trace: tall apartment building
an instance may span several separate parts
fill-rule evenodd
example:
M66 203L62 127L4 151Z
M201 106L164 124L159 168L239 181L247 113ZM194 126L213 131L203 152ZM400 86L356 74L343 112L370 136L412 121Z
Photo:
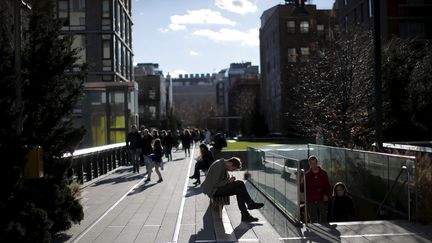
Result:
M162 71L159 68L159 64L151 63L140 63L134 67L134 71L135 79L139 86L139 96L138 100L139 104L139 124L148 127L153 127L160 128L163 120L167 118L167 113L171 110L172 104L172 86L171 79L169 75L165 78Z
M317 10L315 5L309 4L305 4L303 0L298 0L294 1L286 1L286 3L275 6L263 12L261 17L260 38L261 85L261 103L262 113L265 117L270 132L275 133L280 133L284 131L287 117L285 115L289 110L289 101L290 89L295 79L292 75L293 69L300 66L319 50L334 39L334 28L335 18L333 10Z
M432 38L432 0L387 0L385 1L380 1L380 7L381 37L384 42L388 41L393 36L399 36L399 37L419 40L430 39ZM333 8L337 13L339 26L346 30L351 25L358 25L372 29L373 25L373 0L335 0Z
M62 31L66 34L74 34L74 47L81 48L79 63L87 63L88 73L85 83L85 96L76 109L74 113L76 124L84 126L87 130L82 147L91 147L101 145L124 142L130 124L136 124L138 120L137 92L138 87L133 78L132 26L132 0L56 0L56 17L63 22Z

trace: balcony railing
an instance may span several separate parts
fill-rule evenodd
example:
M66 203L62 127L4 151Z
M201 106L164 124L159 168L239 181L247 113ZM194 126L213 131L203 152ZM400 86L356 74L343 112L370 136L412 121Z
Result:
M109 145L85 149L77 150L72 154L65 154L64 157L72 157L72 176L73 180L81 184L88 182L102 175L104 175L120 166L127 165L129 160L129 155L125 143L118 143Z

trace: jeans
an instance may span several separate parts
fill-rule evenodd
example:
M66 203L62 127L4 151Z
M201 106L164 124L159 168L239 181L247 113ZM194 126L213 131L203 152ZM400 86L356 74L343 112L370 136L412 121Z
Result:
M250 203L253 201L252 200L249 194L246 189L246 187L243 181L235 181L227 184L218 188L214 195L216 196L223 195L230 195L228 196L236 195L237 203L240 210L242 214L243 215L248 213L246 205L246 203Z
M128 150L130 151L131 160L133 167L133 172L139 172L139 155L140 157L141 149L139 148L135 148L137 149L132 149Z

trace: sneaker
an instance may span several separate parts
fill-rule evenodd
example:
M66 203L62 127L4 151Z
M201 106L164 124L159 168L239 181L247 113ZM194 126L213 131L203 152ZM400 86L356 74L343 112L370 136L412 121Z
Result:
M199 185L201 182L198 180L193 183L195 185Z
M195 175L193 175L188 178L192 179L195 179L196 178Z
M157 182L159 183L163 181L163 179L161 177Z
M252 202L247 205L249 210L258 209L263 207L264 205L264 203L257 203L252 201Z
M259 219L254 217L249 214L245 214L243 215L242 213L241 220L241 221L246 222L255 222L259 220Z
M150 179L148 178L144 181L146 182L150 182Z

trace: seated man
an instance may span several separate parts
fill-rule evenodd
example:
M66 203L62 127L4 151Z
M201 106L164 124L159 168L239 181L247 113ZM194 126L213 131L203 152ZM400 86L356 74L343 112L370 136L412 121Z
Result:
M211 198L215 196L225 195L229 196L236 195L238 206L241 212L241 220L247 222L259 221L258 219L250 215L248 211L254 209L259 209L265 205L262 203L257 203L253 201L246 189L245 185L243 181L238 181L234 176L230 177L227 171L233 171L241 168L241 162L239 158L234 157L227 160L223 159L216 160L209 168L205 179L202 184L202 192Z

